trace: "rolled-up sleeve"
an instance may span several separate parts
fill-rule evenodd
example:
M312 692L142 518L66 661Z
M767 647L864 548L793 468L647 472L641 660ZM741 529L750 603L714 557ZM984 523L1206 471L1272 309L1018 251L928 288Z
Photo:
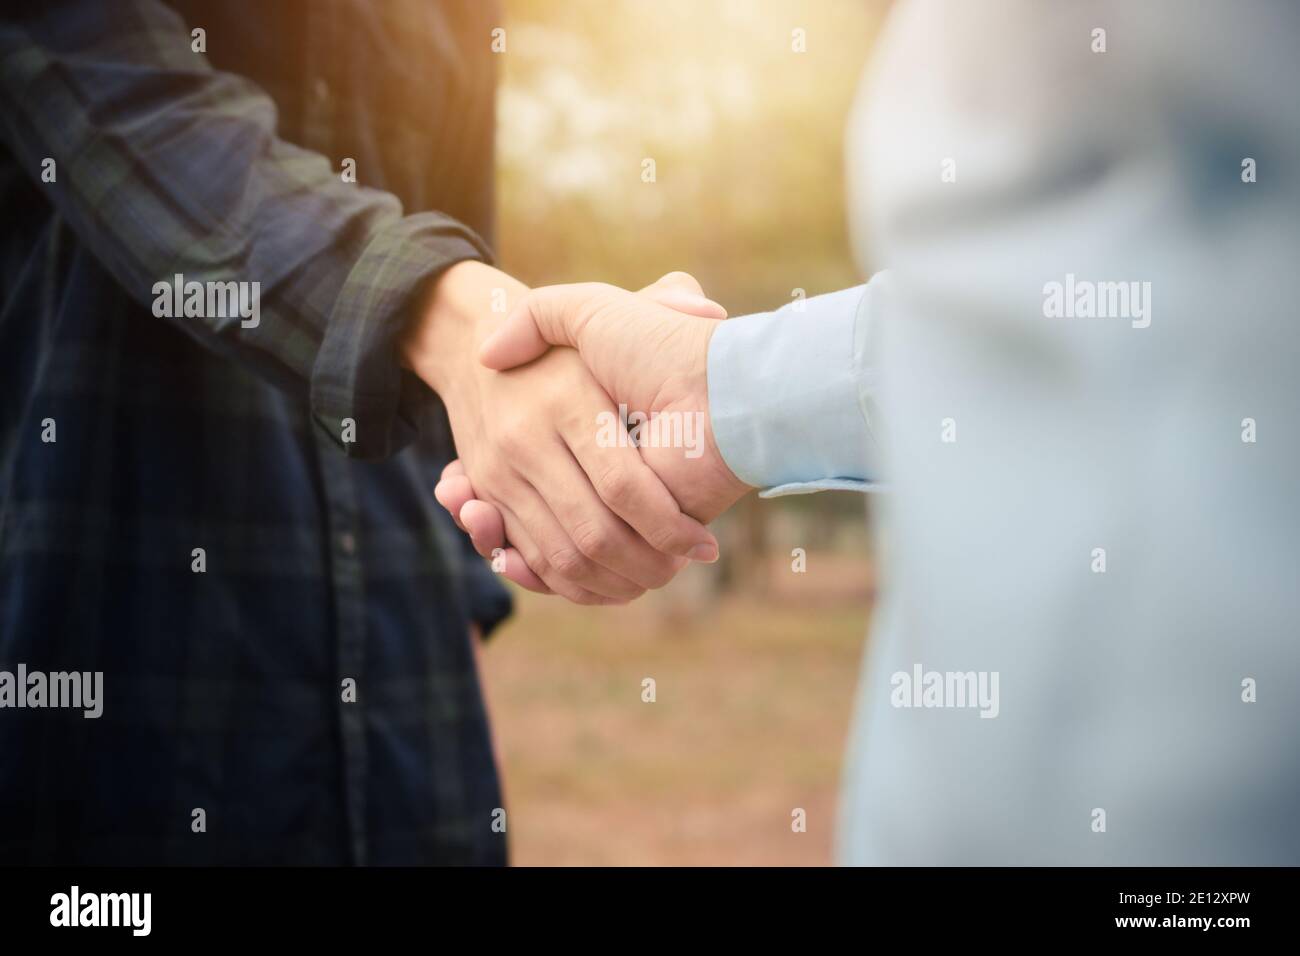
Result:
M372 458L390 454L415 438L416 407L429 396L420 381L401 369L395 343L428 281L459 260L490 258L485 244L471 229L438 212L406 215L395 196L345 181L327 158L278 138L275 105L256 85L239 76L214 70L177 14L155 0L126 3L44 3L0 23L0 135L19 165L44 189L63 220L132 298L149 307L159 282L257 284L257 322L238 315L171 315L164 317L204 345L309 400L316 423L350 456Z
M880 454L868 414L873 386L867 348L877 280L869 284L792 303L775 312L738 317L722 323L712 335L708 356L708 383L711 424L720 453L737 478L759 488L763 497L831 490L869 491L879 487Z

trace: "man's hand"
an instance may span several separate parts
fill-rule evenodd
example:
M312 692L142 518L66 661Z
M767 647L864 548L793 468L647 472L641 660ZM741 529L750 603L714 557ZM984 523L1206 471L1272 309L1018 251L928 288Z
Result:
M514 308L504 324L484 341L479 358L490 368L507 369L536 358L554 345L575 347L594 376L615 401L647 416L667 416L664 421L696 422L700 427L698 447L687 448L643 441L641 454L687 513L707 523L749 490L726 466L714 442L708 405L707 368L708 345L718 322L687 310L707 311L700 286L688 273L671 273L638 294L600 283L543 287L528 293ZM642 429L643 438L654 431Z
M687 559L714 560L717 542L699 522L687 516L633 447L599 446L596 423L601 412L618 413L576 353L561 349L521 368L503 372L488 370L475 359L484 339L501 324L499 303L508 308L523 298L529 290L507 275L479 262L462 262L441 275L401 344L404 362L438 393L446 405L463 470L478 497L499 511L504 531L545 586L579 603L622 603L670 580Z
M637 294L601 284L550 287L532 291L519 302L504 325L484 343L480 354L485 364L501 369L533 360L553 345L573 345L606 391L630 411L672 422L689 423L682 433L696 439L690 448L643 440L640 452L687 514L708 522L736 501L749 488L732 474L716 449L708 416L707 363L708 343L721 315L689 275L674 272ZM476 496L476 484L457 462L450 465L434 493L470 535L481 555L498 554L506 576L532 590L545 590L518 554L504 546L508 535L499 515Z

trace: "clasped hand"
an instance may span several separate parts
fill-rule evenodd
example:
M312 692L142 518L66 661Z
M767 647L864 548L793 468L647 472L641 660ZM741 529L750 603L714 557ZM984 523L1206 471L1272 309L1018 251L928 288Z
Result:
M666 583L690 560L715 561L718 543L704 525L748 490L728 469L717 451L708 419L707 352L709 338L726 311L706 298L692 276L674 272L637 293L598 283L528 289L492 267L469 262L452 267L434 287L429 303L403 343L404 359L444 399L459 456L442 474L434 495L471 537L477 550L507 577L532 590L558 594L581 604L622 604ZM608 440L608 418L629 411L653 420L662 416L701 423L688 448L674 440L634 443ZM505 316L482 306L506 298Z

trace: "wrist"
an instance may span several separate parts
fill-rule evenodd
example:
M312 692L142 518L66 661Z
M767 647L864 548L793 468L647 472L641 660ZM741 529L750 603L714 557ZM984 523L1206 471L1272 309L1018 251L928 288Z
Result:
M476 370L478 345L509 313L518 299L528 291L527 287L502 271L477 260L466 260L453 265L438 276L424 292L411 324L399 345L402 364L410 368L437 393L444 396Z

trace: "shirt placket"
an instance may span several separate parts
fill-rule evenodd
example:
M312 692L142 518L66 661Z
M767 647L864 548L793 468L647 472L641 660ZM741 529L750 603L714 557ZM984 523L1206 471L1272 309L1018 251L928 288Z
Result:
M364 585L360 550L357 491L349 462L325 435L314 429L322 488L325 495L328 543L329 576L335 614L336 705L339 709L339 719L345 808L353 863L363 865L367 862L366 815L367 754L364 712L367 700L363 681L365 657ZM354 693L345 695L343 682L348 679L354 680Z

